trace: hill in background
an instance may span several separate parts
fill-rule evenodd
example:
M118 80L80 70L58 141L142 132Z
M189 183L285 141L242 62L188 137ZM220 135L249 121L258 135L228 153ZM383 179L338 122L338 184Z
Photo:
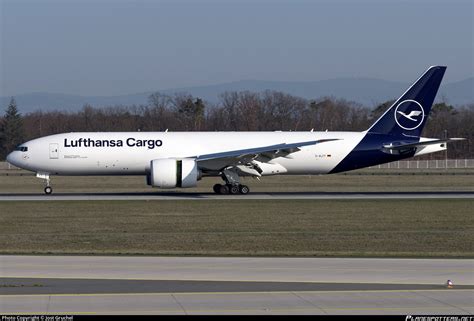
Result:
M267 90L281 91L296 96L308 99L315 99L326 96L331 96L357 102L368 107L373 107L388 100L397 98L408 88L409 84L370 78L339 78L327 80L306 82L291 82L248 80L212 85L170 89L155 91L171 95L175 93L188 93L212 103L216 103L220 94L229 91L244 91L261 92ZM26 113L39 109L46 110L78 111L85 104L90 104L95 107L99 107L119 105L147 104L149 95L154 92L145 92L141 93L112 96L86 96L50 93L28 93L14 96L20 111ZM443 100L453 105L462 105L474 103L474 77L465 80L442 85L437 96L438 101ZM11 96L0 97L1 109L6 108Z

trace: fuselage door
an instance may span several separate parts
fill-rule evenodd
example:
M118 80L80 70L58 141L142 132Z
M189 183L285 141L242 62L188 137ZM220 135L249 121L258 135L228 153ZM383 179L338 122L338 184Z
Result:
M58 149L59 151L59 144L55 143L51 143L50 145L49 143L49 151L50 159L57 159L59 158L59 154Z

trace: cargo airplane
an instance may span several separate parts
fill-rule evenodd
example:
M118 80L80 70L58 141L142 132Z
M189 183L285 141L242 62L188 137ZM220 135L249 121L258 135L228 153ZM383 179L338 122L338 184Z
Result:
M435 97L446 69L444 66L432 66L402 94L370 128L361 132L319 132L315 131L297 132L104 132L80 132L56 134L32 140L20 145L8 155L7 161L15 166L35 172L37 177L45 181L44 193L51 194L50 177L54 175L144 175L149 186L161 188L181 188L194 187L203 176L220 176L225 184L214 184L214 192L220 194L249 194L249 187L240 183L242 176L257 177L284 174L332 174L377 165L444 150L447 143L458 139L438 139L421 137L422 130L427 121Z

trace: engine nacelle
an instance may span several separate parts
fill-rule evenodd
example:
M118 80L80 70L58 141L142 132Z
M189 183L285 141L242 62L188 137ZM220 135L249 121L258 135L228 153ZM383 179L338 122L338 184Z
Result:
M160 159L152 160L150 166L150 172L148 181L150 186L162 188L172 188L179 187L183 188L190 187L195 187L199 178L199 171L195 159L173 159Z

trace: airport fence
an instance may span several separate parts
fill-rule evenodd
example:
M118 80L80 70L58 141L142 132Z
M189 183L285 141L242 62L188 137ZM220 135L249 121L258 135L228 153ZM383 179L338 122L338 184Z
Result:
M381 165L370 167L370 169L455 169L470 168L474 168L474 159L449 159L445 160L416 160L398 161ZM0 170L18 170L20 169L12 165L7 162L0 162Z
M474 168L474 159L447 159L443 160L414 160L398 161L371 167L369 168L373 169L446 169L469 168Z

